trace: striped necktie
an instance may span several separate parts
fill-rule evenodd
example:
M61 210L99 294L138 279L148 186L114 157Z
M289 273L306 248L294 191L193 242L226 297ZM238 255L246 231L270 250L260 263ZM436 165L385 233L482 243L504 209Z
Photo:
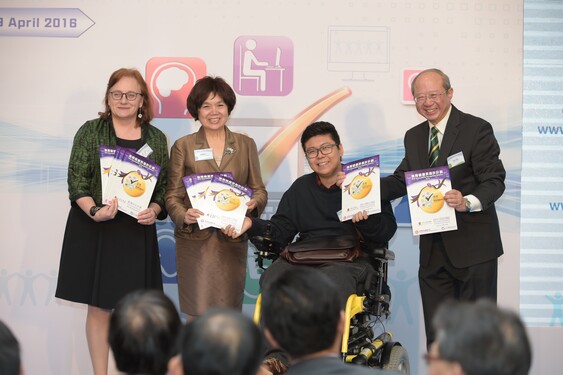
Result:
M431 129L430 149L429 150L429 159L430 167L432 167L436 166L437 161L439 154L438 130L434 125Z

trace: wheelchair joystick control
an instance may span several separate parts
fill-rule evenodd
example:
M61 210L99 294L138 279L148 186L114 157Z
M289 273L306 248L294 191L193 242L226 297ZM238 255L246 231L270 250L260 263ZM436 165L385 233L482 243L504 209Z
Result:
M271 260L277 259L278 255L278 244L272 240L271 227L271 223L267 222L265 230L263 236L257 236L250 239L250 240L255 246L257 250L254 254L257 256L256 262L261 269L265 269L264 266L264 259Z

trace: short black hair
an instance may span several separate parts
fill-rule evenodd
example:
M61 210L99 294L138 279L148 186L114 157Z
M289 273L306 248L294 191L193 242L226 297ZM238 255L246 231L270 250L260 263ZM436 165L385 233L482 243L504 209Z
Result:
M233 90L227 82L223 78L219 77L206 76L196 81L187 98L187 109L196 122L198 119L198 112L211 93L219 96L227 106L229 116L236 105L236 96Z
M21 365L20 348L18 341L10 329L4 322L0 321L0 374L7 375L16 375L20 374Z
M342 308L337 287L325 274L315 268L304 266L295 266L281 274L269 284L265 288L262 294L262 318L264 326L271 334L281 348L294 358L298 358L330 348L333 344L337 334L337 329Z
M476 302L466 302L451 300L444 302L439 308L433 320L433 324L436 331L436 343L441 358L448 361L459 363L466 374L471 375L475 374L514 375L527 375L530 368L532 357L531 349L524 325L519 316L514 312L500 308L491 300L482 299Z
M197 317L186 325L178 341L178 350L181 354L183 370L186 375L193 374L208 375L238 375L255 374L259 368L262 358L263 339L259 328L250 318L244 315L239 311L228 308L211 308L202 315Z
M157 374L166 374L168 361L173 356L177 337L182 325L177 309L171 300L161 290L140 290L129 293L118 302L110 319L109 335L108 339L113 353L118 370L128 373Z
M329 134L336 145L340 145L340 138L338 133L335 127L331 123L323 121L319 121L311 124L306 127L302 134L301 139L301 144L304 152L305 150L305 143L311 138L315 136Z

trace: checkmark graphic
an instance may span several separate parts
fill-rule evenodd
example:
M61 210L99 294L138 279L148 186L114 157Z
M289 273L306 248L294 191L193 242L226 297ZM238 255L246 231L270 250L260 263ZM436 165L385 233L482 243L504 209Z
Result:
M298 140L301 134L305 128L338 103L353 94L348 87L343 87L323 97L306 108L300 113L283 129L272 137L259 151L259 158L263 180L266 185L289 151Z

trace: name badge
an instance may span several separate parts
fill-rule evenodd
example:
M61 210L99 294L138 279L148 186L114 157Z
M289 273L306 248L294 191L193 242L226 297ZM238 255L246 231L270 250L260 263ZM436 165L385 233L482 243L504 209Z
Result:
M449 168L453 168L454 167L465 163L463 152L461 152L461 151L457 153L449 156L447 159L447 163Z
M147 144L145 143L136 153L140 155L148 158L153 152L152 148Z
M213 153L212 148L208 148L206 149L202 149L194 150L195 161L210 160L214 159L213 158Z

